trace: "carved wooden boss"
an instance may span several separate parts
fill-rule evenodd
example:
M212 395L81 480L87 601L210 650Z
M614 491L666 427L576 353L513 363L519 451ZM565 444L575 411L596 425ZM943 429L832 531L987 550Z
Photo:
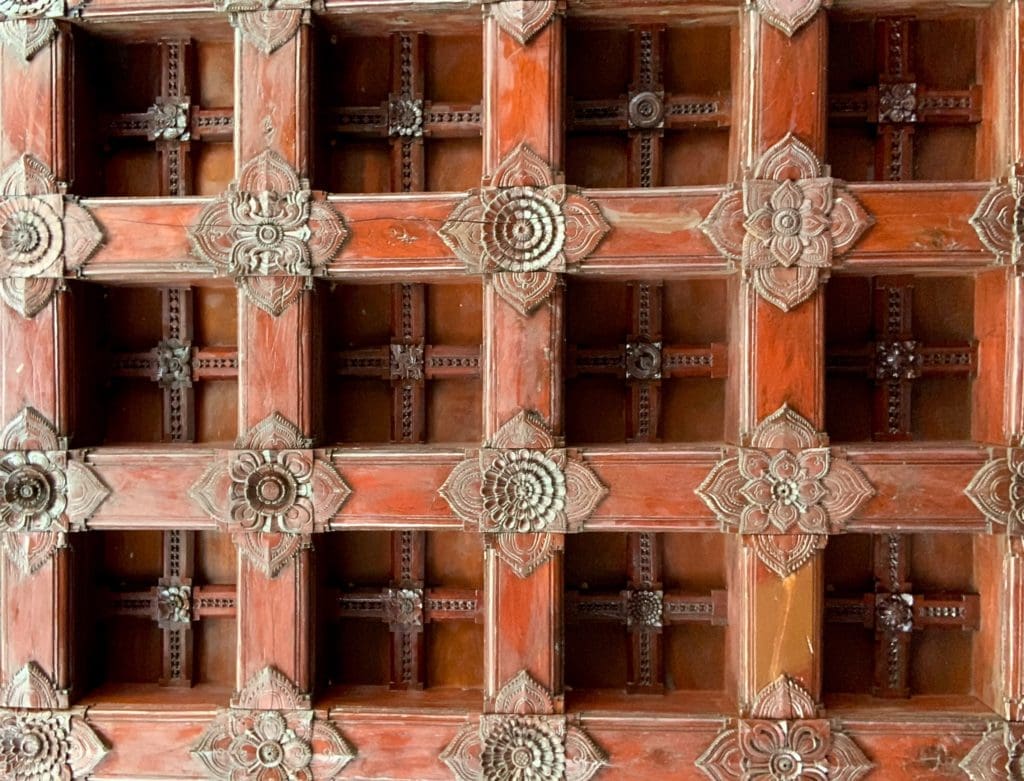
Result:
M463 4L216 0L208 7L165 0L0 0L0 423L0 779L341 779L576 780L595 778L826 779L1021 778L1024 749L1024 473L1023 110L1015 95L1024 43L1024 3L943 9L937 20L879 15L877 3L822 10L820 0L756 0L696 7L676 0L469 0ZM88 292L95 284L160 287L162 327L146 345L104 355L108 379L149 384L164 420L158 444L82 442ZM88 143L76 124L92 121L65 88L104 76L75 70L81 37L123 39L133 30L152 44L159 77L142 104L104 113ZM313 105L311 65L320 30L386 34L392 68L382 104ZM392 447L351 447L322 442L318 417L325 373L388 382ZM382 344L321 354L315 298L336 282L390 283L391 320ZM620 95L566 100L564 56L565 26L602 29L623 20L631 56ZM623 345L565 346L565 287L586 274L629 284L631 326ZM627 382L626 445L566 443L562 378L596 375ZM685 92L667 64L675 21L732 26L732 95ZM330 196L310 186L312 138L343 145L383 140L393 195ZM727 379L724 433L719 443L661 443L663 381ZM665 280L729 279L728 343L674 340L661 316L671 303ZM76 197L76 159L91 145L157 161L157 199ZM389 646L385 687L331 688L321 626L353 621ZM159 671L147 685L94 681L101 644L81 629L92 613L153 639ZM463 448L431 442L429 381L480 380L483 437ZM586 133L625 134L629 191L566 184L563 130L574 144ZM482 345L468 347L433 338L424 306L431 283L478 282L483 304ZM839 274L873 276L874 319L858 345L826 348L825 282ZM93 583L94 538L157 531L159 566L141 586ZM671 145L718 130L728 133L728 183L661 189ZM320 541L356 531L388 536L388 582L322 584L333 565ZM828 92L829 19L870 20L876 55L860 89ZM825 371L867 383L873 441L836 445L826 434ZM970 277L975 301L967 337L935 338L925 320L937 302L915 294L916 275ZM435 99L455 74L428 38L447 29L483 31L482 101ZM622 535L627 559L613 589L568 584L563 573L576 538ZM469 192L423 194L434 143L482 141L482 173ZM926 54L946 16L976 26L979 83L952 83ZM224 44L227 22L234 28L234 106L207 105L190 29ZM965 383L970 436L954 442L919 440L937 377ZM567 668L615 664L611 648L567 646L567 633L600 626L622 634L625 684L613 690L567 686ZM826 161L827 133L868 127L873 184L842 182ZM207 383L237 384L237 440L203 443L197 415ZM667 542L681 538L719 543L721 583L679 584ZM482 586L449 585L438 571L434 532L478 542ZM197 290L237 294L237 343L211 343L197 317ZM432 686L438 671L477 664L437 637L479 627L482 679L468 690ZM851 637L870 650L869 680L852 694L834 681L854 655L833 637ZM226 189L208 187L215 144L233 144L233 179ZM965 182L927 176L928 168L962 153L975 156ZM208 550L230 538L228 576L215 573ZM868 534L862 579L846 574ZM214 684L217 664L230 666L228 686ZM693 672L693 686L678 685L680 665Z

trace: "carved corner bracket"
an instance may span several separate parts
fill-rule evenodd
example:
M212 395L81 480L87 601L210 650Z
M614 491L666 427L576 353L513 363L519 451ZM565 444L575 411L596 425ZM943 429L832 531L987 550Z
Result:
M780 30L790 37L814 17L821 7L831 7L831 0L748 0L748 7L754 8L767 23Z
M319 719L309 705L309 696L301 693L291 680L275 669L268 667L255 675L233 699L230 708L220 710L191 750L191 755L203 768L207 776L215 781L230 781L241 778L334 779L357 754L332 721Z
M308 24L313 3L309 0L213 0L215 9L220 12L228 14L231 25L238 30L243 39L269 56L293 38L302 24Z
M488 781L501 778L526 778L563 779L567 781L587 781L609 762L607 756L577 724L564 715L553 715L553 696L524 670L500 689L495 701L495 713L481 715L478 722L465 725L439 757L453 772L457 781Z
M959 768L964 771L971 781L988 781L992 779L1012 779L1024 776L1024 728L1019 724L1007 722L993 722L988 727L984 736L959 763Z
M0 688L0 765L7 779L40 779L87 778L108 754L108 748L87 721L84 708L68 708L66 691L57 690L52 681L40 667L30 661Z
M483 0L484 13L489 13L503 31L514 38L522 45L527 45L553 18L556 12L564 11L564 0Z
M1022 251L1024 244L1024 175L1020 175L1019 170L1012 170L1008 180L996 183L981 200L970 221L984 247L995 255L997 264L1009 265L1019 272L1024 262Z
M838 723L819 718L819 709L812 697L799 683L786 676L782 676L758 694L745 717L724 728L696 762L696 766L712 781L737 781L755 778L825 778L855 781L870 772L874 765L852 739L840 730Z
M548 164L524 142L504 158L491 178L457 205L439 230L440 236L466 266L467 272L487 275L500 296L524 316L528 316L546 300L557 284L556 274L570 270L592 253L610 228L596 204L572 188L556 182L556 176Z
M577 452L561 448L538 413L523 411L503 425L484 447L466 453L467 458L456 466L438 491L467 529L483 533L487 545L521 577L526 577L555 554L557 544L551 533L574 533L582 530L585 522L609 491Z
M65 16L65 0L0 0L0 43L14 50L23 61L28 62L53 39L57 32L55 18Z
M722 255L740 265L744 276L761 297L784 311L788 311L808 299L828 277L838 258L853 246L873 221L856 198L839 181L830 177L828 166L822 163L808 146L790 133L763 154L743 182L740 190L731 189L722 195L700 227Z
M276 577L302 548L309 547L312 534L327 531L331 519L347 500L351 490L327 458L327 451L310 449L310 443L293 423L275 412L236 441L238 449L220 453L190 490L190 497L232 535L241 552L268 577Z
M323 198L314 198L307 179L301 179L296 172L280 155L268 149L245 164L237 181L232 183L227 191L203 209L196 223L188 231L193 254L212 267L217 274L234 278L242 292L253 304L275 317L287 310L299 297L303 286L310 283L313 276L325 274L325 267L340 251L349 233L341 216Z
M1006 534L1013 536L1024 536L1024 448L1007 448L1004 457L997 457L995 450L991 453L988 462L981 467L964 491L977 508L982 512L988 522L990 531L996 526L1002 527Z
M52 171L33 155L24 154L0 175L0 298L23 317L32 318L47 305L65 277L77 273L103 241L102 231L92 215L73 198L61 194Z
M782 578L800 569L827 541L827 535L845 532L845 522L876 492L860 470L828 446L827 436L815 430L812 424L787 405L783 406L761 422L744 440L744 446L725 456L712 470L696 490L697 494L719 519L723 530L748 535L760 560Z
M53 424L32 407L25 407L0 433L0 546L10 561L25 575L33 574L48 562L56 550L67 546L66 534L85 530L87 520L111 493L91 467L82 463L77 454L66 451L66 442L58 436Z

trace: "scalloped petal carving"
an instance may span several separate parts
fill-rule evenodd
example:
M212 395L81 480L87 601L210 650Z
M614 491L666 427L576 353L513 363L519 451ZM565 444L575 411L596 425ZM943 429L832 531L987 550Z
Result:
M796 680L784 674L759 691L751 704L749 716L755 719L813 719L818 717L818 707L810 693Z
M18 159L6 168L0 176L0 195L5 197L28 196L38 196L57 193L57 185L56 180L50 168L35 156L30 154L22 154Z
M856 781L869 773L874 768L874 764L867 757L853 739L844 733L832 730L832 746L827 758L828 766L828 778L832 781Z
M544 188L555 184L554 175L548 162L530 147L527 143L523 142L505 155L500 161L491 178L490 185L498 188L527 186L539 188Z
M308 189L308 182L300 177L293 167L278 153L271 149L265 149L246 163L240 172L237 185L238 189L245 192L274 192L281 193Z
M487 536L486 544L493 547L499 559L505 563L522 579L528 578L533 572L552 558L558 548L550 534L541 534L501 533Z
M489 4L490 12L502 30L517 40L521 45L525 45L542 29L549 23L556 10L556 0L498 0Z
M539 412L532 410L522 410L513 417L504 423L491 439L487 446L493 448L518 448L551 449L557 445L549 427Z
M564 469L566 485L566 507L567 531L571 532L580 530L599 504L608 495L609 490L600 480L591 467L581 460L571 458L566 461Z
M34 709L59 709L67 706L66 695L62 698L56 690L51 680L37 663L29 662L17 671L0 690L0 705L11 708Z
M959 766L967 775L971 781L993 781L997 779L1006 779L1010 781L1013 777L1008 771L1011 765L1011 757L1019 757L1023 747L1021 742L1011 731L1009 725L1003 722L994 722L989 724L985 734L960 762Z
M734 728L729 728L720 732L704 752L698 757L695 764L706 776L714 781L738 781L742 776L742 757L739 747L738 730Z
M299 710L308 708L310 704L309 696L301 691L289 677L274 667L268 665L252 676L241 690L235 693L231 703L233 708L248 709L264 709Z
M310 770L314 779L334 779L356 755L356 751L332 722L314 719L311 730L310 739L310 744L313 751L313 757L310 764Z
M874 219L854 196L841 187L836 187L831 213L831 233L834 253L838 255L844 254L854 246L868 228L875 224Z
M566 238L564 251L567 263L571 265L579 263L591 254L611 228L595 202L575 192L569 192L562 206L565 217Z
M322 459L316 458L313 464L313 471L311 477L314 507L314 523L317 530L327 529L331 520L340 510L351 494L351 489L333 466Z
M752 175L754 179L780 180L785 179L810 179L829 176L829 169L817 157L813 150L794 134L790 132L763 153L753 169Z
M509 304L523 317L529 317L547 300L558 284L558 275L544 271L528 271L526 272L499 272L491 275L490 281L498 295Z
M189 489L189 497L195 502L209 515L218 521L222 521L228 517L228 512L231 478L226 460L221 457L215 457L214 461L206 468L201 476Z
M293 38L309 11L294 9L270 9L234 12L230 14L231 25L240 31L244 40L253 45L266 55L270 55Z
M57 450L61 448L56 429L52 423L41 413L33 407L25 406L4 428L0 435L0 449L9 450Z
M57 28L53 18L37 18L33 19L10 19L0 22L0 44L13 49L21 60L28 62L40 51L47 46L57 33Z
M0 279L0 295L6 304L22 316L29 319L33 318L48 305L57 289L57 279L39 277L31 278L20 278L10 277Z
M479 459L471 458L458 463L440 488L439 493L449 505L455 515L469 527L478 527L483 512L482 477Z
M247 276L238 280L238 287L248 300L260 309L274 317L278 317L295 303L300 298L305 287L304 278L296 276Z
M756 0L756 8L765 21L783 32L790 37L811 19L823 5L822 0Z
M85 521L93 514L110 494L110 490L103 482L94 470L75 460L67 462L67 497L68 501L66 513L72 525L72 529L84 526Z
M328 202L313 201L310 206L310 212L309 225L311 233L309 244L312 255L322 259L322 263L327 264L338 255L348 238L350 233L342 218Z
M526 715L535 714L549 714L553 712L554 703L550 692L530 675L526 670L522 670L502 687L496 696L494 707L496 712Z
M565 777L566 781L587 781L591 778L604 766L609 764L607 754L580 728L570 724L567 729L565 739L565 758L566 764Z
M745 216L743 210L743 195L739 190L730 189L719 198L706 218L698 226L722 255L731 260L738 262L742 260Z
M856 513L862 504L875 495L876 491L858 467L842 459L834 458L830 461L829 472L821 479L827 493L822 502L832 524L841 525Z
M777 448L793 450L823 446L827 445L827 438L817 431L809 421L787 404L783 404L780 408L760 422L749 436L749 446L759 448Z
M479 727L473 724L465 724L439 756L440 760L448 766L458 781L480 781L483 772L480 760L480 751L482 747Z
M37 572L50 561L56 550L66 547L66 536L64 532L50 531L51 532L10 533L0 535L0 545L8 559L25 575L31 575Z
M788 312L804 302L814 294L825 275L817 268L795 267L791 268L763 268L753 269L748 275L755 291L764 299L783 311Z
M802 568L817 552L827 545L828 536L823 534L808 534L790 535L764 534L749 536L753 548L760 561L769 569L781 578L785 578Z
M266 576L272 579L276 577L289 566L300 551L311 546L310 534L301 534L255 531L233 533L232 537L241 553Z
M479 274L482 270L482 259L480 249L483 245L483 225L484 207L480 198L471 195L457 204L446 220L438 230L438 234L449 248L466 264L467 271Z
M738 523L746 502L740 492L746 480L739 471L738 458L733 457L721 459L695 490L696 494L712 511L723 527L734 526Z
M70 728L68 739L68 757L67 761L73 778L87 778L96 768L109 752L107 747L94 730L84 719L73 714L69 719Z
M969 221L983 245L997 257L999 263L1013 263L1015 239L1014 233L1015 215L1017 208L1017 202L1010 184L1002 183L993 186L984 196Z
M64 204L64 266L66 271L76 271L82 267L103 243L104 235L100 226L88 210L73 200L67 199Z
M237 438L236 447L240 449L262 450L304 449L310 447L311 443L309 439L304 436L298 426L277 412L273 412L251 428L243 435Z
M1003 458L991 458L982 466L963 491L972 502L982 513L989 523L990 531L992 523L1005 526L1008 532L1018 534L1024 532L1024 486L1024 478L1011 469L1009 457ZM1015 494L1018 499L1018 507L1013 502Z

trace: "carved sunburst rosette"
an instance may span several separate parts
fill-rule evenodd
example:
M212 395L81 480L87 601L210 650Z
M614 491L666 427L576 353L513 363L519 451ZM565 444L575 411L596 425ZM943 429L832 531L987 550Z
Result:
M235 781L239 779L309 781L334 779L355 755L355 751L332 722L319 719L309 707L308 696L302 695L290 680L272 668L266 668L251 679L236 697L231 708L220 711L192 749L191 754L213 781Z
M520 44L525 45L550 22L558 8L558 0L483 0L485 9L495 20L502 30L517 40Z
M465 725L439 757L460 781L587 781L609 762L604 753L584 731L565 716L552 715L553 705L551 694L525 671L521 671L500 690L495 701L495 713L480 716L478 723Z
M231 534L242 553L270 577L276 577L301 549L310 545L310 534L326 531L331 518L339 511L352 491L321 451L309 450L309 442L291 422L275 412L238 440L238 450L223 452L211 463L190 490L190 497Z
M232 277L252 303L275 317L297 300L303 286L315 275L324 274L324 268L339 252L348 235L344 221L327 202L314 197L307 180L299 178L295 171L280 155L268 149L245 164L237 181L231 184L228 191L204 208L195 224L188 231L193 254L211 265L218 274Z
M997 183L988 191L979 204L970 221L983 245L996 256L997 262L1019 269L1022 262L1022 245L1024 245L1024 176L1012 170L1007 181Z
M809 298L828 277L837 257L849 250L873 221L853 195L837 180L830 178L828 169L803 142L789 133L785 138L766 151L743 182L741 191L731 190L722 195L700 227L723 255L741 266L744 276L761 297L787 312Z
M231 25L239 31L243 39L253 45L265 54L270 55L293 38L303 22L308 23L310 10L312 6L311 0L213 0L215 9L228 14Z
M782 577L794 573L827 543L827 535L845 531L845 522L876 492L860 470L828 447L827 438L788 405L784 406L763 420L746 439L745 446L720 460L695 492L716 515L725 530L751 536L755 551L764 564ZM798 535L788 540L779 539L784 535Z
M723 729L696 762L696 766L712 781L746 781L750 779L827 779L841 781L855 781L869 773L874 766L851 738L839 730L837 724L818 718L818 709L809 693L790 677L782 676L757 695L746 717Z
M550 533L577 533L608 491L591 469L578 455L559 446L538 413L523 411L503 425L489 443L479 450L467 452L467 458L455 467L439 491L468 530L476 530L487 535L486 544L495 548L498 556L525 578L554 554Z
M47 166L31 155L23 155L0 175L0 297L23 317L32 318L50 301L62 278L79 270L102 242L102 232L90 213L73 199L59 194L54 176Z
M1024 448L1006 448L1004 457L998 457L994 450L987 463L981 467L965 490L966 494L987 519L990 529L995 525L1003 528L1008 535L1017 536L1024 534Z
M764 20L790 37L798 30L811 20L821 7L831 7L831 0L749 0Z
M0 688L0 740L0 777L18 780L51 779L65 781L88 777L104 759L109 750L86 720L84 708L67 709L67 693L57 691L53 683L38 665L30 661Z
M526 317L546 300L558 282L552 272L565 272L590 255L610 228L596 204L563 184L557 184L550 166L525 143L504 157L491 179L457 205L439 231L440 236L464 263L469 272L488 275L500 295Z
M85 530L86 522L110 493L94 471L65 450L53 424L32 407L26 407L0 432L0 545L9 559L25 574L31 574L43 566L58 548L66 547L66 533Z

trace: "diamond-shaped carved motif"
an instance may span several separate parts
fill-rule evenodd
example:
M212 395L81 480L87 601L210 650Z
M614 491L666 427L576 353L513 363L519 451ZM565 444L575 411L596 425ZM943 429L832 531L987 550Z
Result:
M790 134L764 153L738 191L729 191L720 198L700 227L722 254L740 265L746 278L761 297L783 310L788 311L808 299L828 277L836 259L851 248L873 221L853 195L838 181L829 177L829 170L802 141Z
M861 471L827 446L827 438L814 430L809 422L785 404L758 425L748 438L748 444L718 463L696 490L697 494L714 513L726 531L733 530L745 535L755 535L755 549L764 564L783 577L800 568L828 540L826 535L844 532L846 522L875 492ZM794 546L786 549L773 535L807 535Z

